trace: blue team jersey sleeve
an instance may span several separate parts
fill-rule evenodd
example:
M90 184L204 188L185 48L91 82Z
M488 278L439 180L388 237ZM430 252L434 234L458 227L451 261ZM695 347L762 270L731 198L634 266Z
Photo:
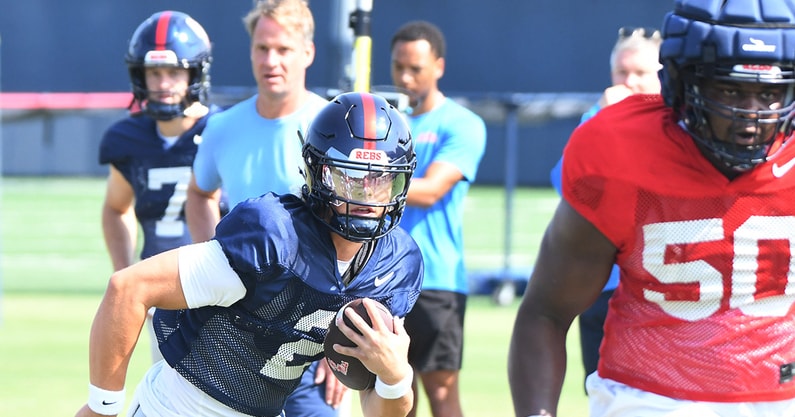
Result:
M217 225L215 238L220 244L232 267L240 276L249 291L258 281L267 280L269 276L279 276L285 271L291 271L291 275L302 277L310 275L314 278L324 278L325 283L315 285L324 288L334 281L333 263L329 261L324 270L318 271L318 264L306 265L306 252L313 252L316 259L323 257L334 259L333 247L318 233L313 232L314 221L303 209L304 204L298 197L289 194L280 197L271 192L260 197L246 200L235 206Z
M150 153L162 151L159 139L156 135L156 127L153 119L140 115L136 115L118 121L109 127L104 133L99 146L98 160L101 165L108 164L116 166L123 164L131 159L146 158Z

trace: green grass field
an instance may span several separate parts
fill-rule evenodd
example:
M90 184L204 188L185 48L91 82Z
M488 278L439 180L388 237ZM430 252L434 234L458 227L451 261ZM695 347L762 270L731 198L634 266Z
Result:
M89 327L111 269L102 239L100 224L100 210L104 189L103 178L3 178L0 206L0 284L3 288L0 305L0 416L41 416L72 415L85 401L88 381L87 350ZM520 189L514 194L509 258L505 253L505 191L498 187L473 187L467 200L465 234L468 267L472 270L498 270L508 264L515 267L528 267L533 264L542 233L559 199L551 189ZM473 296L467 314L464 368L460 379L464 412L470 417L512 416L511 400L507 381L506 360L510 333L518 301L507 307L498 307L486 296ZM569 368L559 411L560 416L587 416L587 401L582 391L582 376L576 328L569 335ZM148 342L144 333L132 362L127 382L128 398L149 364ZM423 398L419 417L429 417ZM353 417L359 417L358 405L354 404Z

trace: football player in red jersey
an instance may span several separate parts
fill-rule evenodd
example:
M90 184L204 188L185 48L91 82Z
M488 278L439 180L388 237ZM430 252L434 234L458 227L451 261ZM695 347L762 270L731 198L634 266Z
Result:
M795 168L795 151L791 123L795 85L795 0L678 0L663 22L661 95L635 95L604 109L574 132L564 152L563 197L543 239L538 259L516 318L509 354L509 377L516 416L555 415L566 370L566 334L574 318L597 298L615 261L620 267L620 283L610 302L598 371L587 378L591 416L795 416L795 308Z

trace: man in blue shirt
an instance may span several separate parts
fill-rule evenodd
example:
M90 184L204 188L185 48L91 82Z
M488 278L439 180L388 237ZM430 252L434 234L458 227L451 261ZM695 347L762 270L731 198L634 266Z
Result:
M457 378L462 365L464 319L468 289L463 254L463 221L464 199L475 176L486 146L486 127L480 117L444 95L438 88L438 80L443 76L445 61L445 40L440 30L428 21L409 22L397 31L391 41L392 60L391 71L394 85L409 95L411 113L408 117L417 152L417 167L408 192L407 207L401 224L419 244L425 266L425 276L420 297L415 307L408 315L405 324L412 338L408 359L419 375L434 417L456 417L462 415ZM417 384L415 380L415 405L410 416L416 415Z
M328 101L305 88L306 72L315 57L313 14L304 0L263 0L256 2L243 21L250 38L250 57L253 76L257 84L257 94L233 106L209 120L193 165L193 175L188 192L186 210L191 236L196 243L212 239L220 217L218 206L222 187L230 207L269 192L299 194L304 180L302 174L301 143L296 131L305 132L307 125ZM333 376L325 364L321 362L305 373L301 387L292 394L285 408L287 414L303 417L337 417L338 395L346 389Z

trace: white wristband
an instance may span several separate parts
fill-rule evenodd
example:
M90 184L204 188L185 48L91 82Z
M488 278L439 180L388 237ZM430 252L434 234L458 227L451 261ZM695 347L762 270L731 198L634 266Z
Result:
M102 389L91 384L89 384L89 390L88 407L96 413L103 415L118 415L123 409L125 398L125 390L117 391L110 391Z
M375 382L375 392L381 397L385 399L397 399L402 397L408 393L412 389L413 373L413 369L400 381L393 385L386 385L377 375Z

